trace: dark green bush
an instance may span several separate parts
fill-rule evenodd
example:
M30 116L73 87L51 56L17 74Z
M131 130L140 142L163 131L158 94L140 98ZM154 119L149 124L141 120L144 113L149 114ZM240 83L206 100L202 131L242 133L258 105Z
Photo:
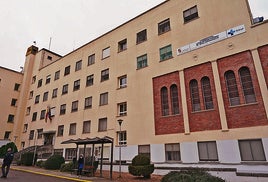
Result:
M129 173L135 176L143 176L145 178L150 178L150 175L153 173L154 169L154 165L152 164L150 164L150 160L148 156L144 155L136 155L132 160L132 164L128 166Z
M74 162L70 162L68 163L63 163L60 168L60 171L63 172L71 172L75 167L73 163Z
M33 158L34 154L33 152L26 152L28 153L21 154L21 165L27 166L31 166L33 162Z
M60 155L52 155L51 157L47 159L44 165L45 169L49 169L53 170L60 169L61 166L64 162L65 164L65 162L64 158Z
M179 171L172 171L170 172L161 179L161 182L224 182L224 180L218 177L213 176L209 174L209 173L202 170L197 169L197 170Z
M9 148L12 148L12 150L14 153L18 152L17 148L15 144L16 143L11 142L9 143L7 143L7 144L0 147L0 158L3 158L7 152L8 147Z
M41 160L40 160L36 162L36 166L41 168L45 166L44 165L45 161Z

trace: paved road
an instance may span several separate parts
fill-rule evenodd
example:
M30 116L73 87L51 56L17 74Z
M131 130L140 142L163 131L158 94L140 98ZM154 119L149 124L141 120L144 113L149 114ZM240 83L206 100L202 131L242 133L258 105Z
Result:
M13 170L10 170L10 171L7 178L0 178L0 182L34 182L71 182L72 180L58 178L49 176L41 175L25 172Z

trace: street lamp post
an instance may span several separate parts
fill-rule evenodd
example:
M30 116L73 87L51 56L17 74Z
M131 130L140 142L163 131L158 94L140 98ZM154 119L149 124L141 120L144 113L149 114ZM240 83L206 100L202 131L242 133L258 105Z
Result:
M121 119L116 120L118 121L120 129L118 140L119 140L119 178L121 178L121 143L120 139L121 135L121 127L123 120Z

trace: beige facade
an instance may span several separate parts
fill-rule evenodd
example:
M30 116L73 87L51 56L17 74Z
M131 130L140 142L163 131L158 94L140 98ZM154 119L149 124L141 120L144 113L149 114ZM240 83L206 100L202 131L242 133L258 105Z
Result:
M21 103L13 135L20 136L16 143L20 149L35 145L51 144L55 149L59 149L67 159L74 157L70 149L76 145L62 145L61 142L71 139L101 137L108 136L115 139L115 149L114 160L118 160L119 119L123 119L120 141L124 146L122 150L122 160L130 161L137 153L149 153L152 162L168 166L169 161L175 162L171 165L177 167L185 163L198 163L203 160L201 148L203 142L208 145L211 140L218 157L212 158L222 164L239 164L248 158L239 156L245 142L256 142L261 149L261 161L265 163L268 157L268 114L267 67L263 66L267 62L268 24L267 20L253 24L247 0L207 1L169 0L131 20L62 57L48 50L33 51L36 47L30 47L26 57L25 70L22 86L24 92L20 94ZM224 77L228 72L223 70L229 66L231 70L250 71L252 87L255 100L247 100L245 93L245 84L239 87L239 93L244 91L244 97L240 96L241 103L237 106L229 105L230 97L230 87L225 88ZM202 75L211 80L212 99L214 104L211 110L207 109L206 96L200 94L204 101L200 107L206 109L193 110L193 96L190 83L191 79ZM174 105L167 106L167 110L163 110L163 98L157 95L161 88L168 88L166 84L176 85L179 104L178 111L169 115L164 112L171 112L169 108L174 109ZM51 118L46 116L48 107L51 112ZM109 146L105 150L105 156L109 156ZM253 113L246 117L249 111L259 111ZM198 90L202 92L203 87Z

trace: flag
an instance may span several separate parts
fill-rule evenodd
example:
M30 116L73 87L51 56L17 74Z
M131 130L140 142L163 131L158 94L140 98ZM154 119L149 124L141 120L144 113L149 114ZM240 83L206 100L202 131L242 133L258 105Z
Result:
M51 121L52 120L51 111L50 107L48 106L47 108L45 120L47 123L47 119L49 119Z

